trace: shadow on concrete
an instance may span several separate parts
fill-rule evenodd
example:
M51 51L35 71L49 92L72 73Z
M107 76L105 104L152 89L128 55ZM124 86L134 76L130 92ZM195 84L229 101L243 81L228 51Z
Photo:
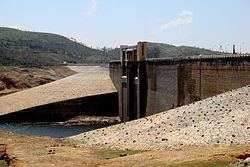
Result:
M104 94L75 99L63 101L45 105L35 107L23 110L13 113L0 116L0 123L11 123L32 122L61 122L66 121L77 116L85 115L90 116L119 116L118 107L118 93L116 92L114 93Z

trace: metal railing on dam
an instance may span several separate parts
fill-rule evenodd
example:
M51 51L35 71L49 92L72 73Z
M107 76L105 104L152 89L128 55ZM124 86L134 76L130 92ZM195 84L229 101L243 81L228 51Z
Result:
M146 78L145 83L146 87L145 94L146 98L145 105L146 115L151 115L197 101L231 90L245 86L250 84L250 55L235 55L231 54L229 55L211 55L182 58L168 58L146 59ZM122 73L122 65L120 61L110 61L110 76L118 91L120 90Z

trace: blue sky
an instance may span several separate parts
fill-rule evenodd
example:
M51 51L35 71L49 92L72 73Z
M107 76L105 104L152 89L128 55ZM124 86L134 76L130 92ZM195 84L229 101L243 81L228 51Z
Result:
M134 44L138 41L146 40L147 41L160 42L177 45L185 45L202 47L215 50L219 50L221 44L225 51L231 51L231 46L236 43L237 52L250 52L250 0L0 0L0 26L11 27L18 28L24 30L55 33L74 38L90 46L96 47L99 46L116 47L122 44Z

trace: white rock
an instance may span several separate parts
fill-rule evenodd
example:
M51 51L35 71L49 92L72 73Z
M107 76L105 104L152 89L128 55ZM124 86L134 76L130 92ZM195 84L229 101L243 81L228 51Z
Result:
M245 159L244 162L245 163L246 163L250 164L250 157L249 157Z

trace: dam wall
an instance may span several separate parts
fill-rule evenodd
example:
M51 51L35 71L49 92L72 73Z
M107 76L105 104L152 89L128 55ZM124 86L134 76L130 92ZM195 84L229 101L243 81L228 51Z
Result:
M230 56L211 56L194 58L172 59L147 59L146 62L147 87L146 98L147 99L146 106L146 115L150 115L188 104L225 92L245 86L250 84L250 56L246 55L234 55ZM121 81L121 77L122 69L119 61L112 61L110 64L110 77L118 91Z
M50 83L25 90L4 96L0 97L0 123L9 122L53 122L64 121L79 116L119 116L118 107L118 93L109 76L109 70L110 69L96 66L71 66L70 69L78 73L70 76Z
M119 116L118 109L118 92L113 92L115 93L110 93L85 97L69 100L62 101L54 103L38 106L4 115L0 116L0 123L12 123L35 122L63 122L75 117L84 115L89 116Z

